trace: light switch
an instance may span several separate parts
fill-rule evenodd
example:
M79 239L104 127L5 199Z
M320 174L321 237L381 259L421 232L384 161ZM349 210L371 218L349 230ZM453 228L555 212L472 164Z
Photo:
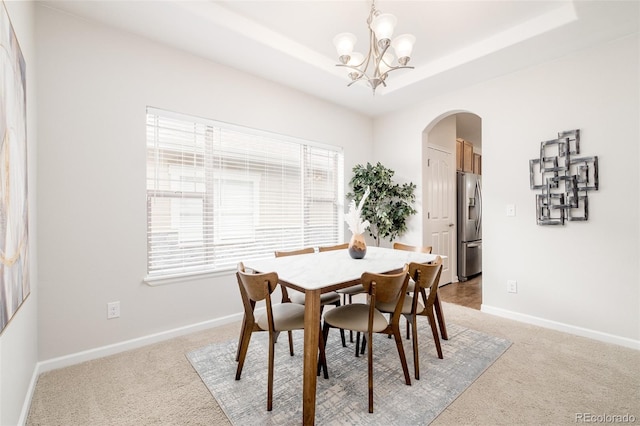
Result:
M513 204L508 204L506 207L506 216L511 217L515 216L516 214L516 206Z

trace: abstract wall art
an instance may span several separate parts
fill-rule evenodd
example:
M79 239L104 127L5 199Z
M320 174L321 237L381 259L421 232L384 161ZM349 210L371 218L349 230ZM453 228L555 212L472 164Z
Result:
M530 188L541 192L536 195L536 216L538 225L564 225L568 221L588 221L588 193L597 190L599 186L598 169L598 156L580 156L580 129L559 132L557 139L540 142L540 152L539 157L529 161Z
M28 253L28 200L27 167L26 110L26 72L24 59L4 3L0 9L0 334L30 293Z

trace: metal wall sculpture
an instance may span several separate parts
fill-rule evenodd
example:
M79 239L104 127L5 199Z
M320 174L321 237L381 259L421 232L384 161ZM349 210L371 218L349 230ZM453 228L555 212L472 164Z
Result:
M598 156L578 157L580 153L580 129L559 132L557 139L540 142L540 157L529 161L530 181L530 189L541 190L541 194L536 194L537 225L564 225L566 221L588 221L588 192L598 190Z

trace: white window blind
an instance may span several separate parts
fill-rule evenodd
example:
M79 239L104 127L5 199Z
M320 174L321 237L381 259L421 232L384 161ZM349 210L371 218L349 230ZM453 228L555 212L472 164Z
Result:
M147 279L196 274L235 268L237 262L248 259L271 257L274 251L340 243L343 238L343 155L340 149L235 125L148 108L147 113L147 233L148 248Z

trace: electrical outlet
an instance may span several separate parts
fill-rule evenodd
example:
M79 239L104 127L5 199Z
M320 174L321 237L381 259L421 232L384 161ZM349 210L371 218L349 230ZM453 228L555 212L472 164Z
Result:
M111 302L107 304L107 319L111 319L120 317L120 303L121 302L117 301L115 302Z
M508 280L507 283L507 291L510 293L517 293L517 281L515 280Z

